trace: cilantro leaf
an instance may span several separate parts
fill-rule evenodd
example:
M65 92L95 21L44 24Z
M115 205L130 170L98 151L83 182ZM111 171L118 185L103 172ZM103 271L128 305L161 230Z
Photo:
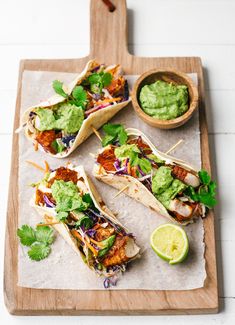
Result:
M68 216L68 212L61 211L59 212L58 212L56 216L57 220L62 221L62 222L65 221Z
M198 199L199 201L198 196L195 190L192 186L188 186L184 192L186 195L190 197L193 201L198 201Z
M103 126L103 131L107 134L114 136L116 136L120 129L121 126L122 128L122 125L118 124L114 124L108 123Z
M90 205L93 205L93 201L90 194L88 193L86 193L82 196L82 200Z
M207 185L209 186L201 186L198 191L198 195L199 201L203 203L203 204L209 208L211 208L215 206L217 202L217 201L215 198L216 193L215 192L216 187L216 183L212 181Z
M215 191L217 187L217 186L216 182L212 181L211 181L208 187L208 190L211 195L215 196L216 195L216 191Z
M102 79L103 87L105 87L109 86L112 80L112 75L109 73L107 72L102 75Z
M202 184L198 189L196 189L191 186L190 186L183 192L187 195L194 201L203 203L206 207L211 208L212 208L216 205L217 201L215 197L216 195L216 190L215 192L216 186L216 182L212 181L211 182L211 177L209 175L205 170L201 170L198 174Z
M104 147L109 144L113 144L114 142L118 140L121 145L125 144L128 138L127 132L125 131L124 127L120 124L112 124L108 123L103 126L103 130L105 133L105 135L103 139L102 140L102 146Z
M76 227L80 227L82 226L86 229L90 229L94 224L94 222L87 216L83 216L83 217L79 219L76 223Z
M119 133L118 137L119 139L120 144L122 145L126 143L128 138L128 137L127 133L123 127L121 127Z
M64 97L64 98L68 98L68 93L67 95L63 89L63 84L62 82L58 80L54 80L53 83L53 88L56 93Z
M144 173L147 174L152 170L152 166L149 160L148 160L144 158L138 158L138 160L137 164Z
M87 101L87 94L83 87L80 85L81 86L77 86L73 89L72 93L72 97L73 97L75 101L74 102L77 106L81 106L84 109L86 105Z
M102 140L102 146L104 147L108 145L113 143L115 139L115 137L111 135L105 135Z
M46 226L37 226L36 231L36 236L37 242L40 242L46 244L52 244L54 241L54 236L53 231L50 227Z
M30 247L28 251L28 255L32 260L39 261L42 259L46 258L49 254L51 250L51 249L50 245L54 242L54 238L53 231L50 227L46 226L37 226L35 231L32 227L31 227L27 225L23 225L22 228L17 230L17 234L19 237L22 245Z
M96 84L100 83L100 81L101 79L99 74L95 73L94 73L92 74L88 77L88 80L91 85L92 84Z
M37 241L35 232L33 228L27 225L23 225L22 227L17 230L17 234L20 239L21 244L25 246L30 246L35 242Z
M46 245L45 243L35 242L31 247L29 251L28 250L28 255L32 260L39 261L46 258L49 254L50 254L51 250L50 246Z
M211 177L210 176L207 172L206 170L202 170L198 172L199 177L202 183L202 184L207 185L209 185L211 181Z
M95 93L101 93L103 88L109 86L111 82L113 77L112 76L109 72L105 72L105 74L102 70L101 72L91 74L88 78L88 83L89 81L91 91Z

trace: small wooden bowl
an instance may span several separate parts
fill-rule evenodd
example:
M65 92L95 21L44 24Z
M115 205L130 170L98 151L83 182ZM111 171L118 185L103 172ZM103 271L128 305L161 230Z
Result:
M190 77L183 73L176 70L166 69L153 69L146 72L139 77L135 83L133 88L132 95L132 101L134 109L140 118L150 125L158 128L165 129L171 129L176 128L184 124L189 120L196 109L198 104L198 92L197 88L194 84ZM142 109L139 100L140 91L144 85L148 85L153 83L158 80L160 80L178 85L185 85L188 87L189 99L189 109L182 115L174 119L168 120L162 120L154 118L145 113Z

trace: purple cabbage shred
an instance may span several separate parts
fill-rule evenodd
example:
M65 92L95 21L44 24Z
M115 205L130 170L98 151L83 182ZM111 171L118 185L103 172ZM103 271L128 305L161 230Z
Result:
M54 208L55 206L48 198L46 195L43 195L43 198L46 205L46 207Z
M69 136L62 137L61 141L62 141L64 145L68 148L70 146L70 142L75 140L75 137L77 136L73 135L67 135Z

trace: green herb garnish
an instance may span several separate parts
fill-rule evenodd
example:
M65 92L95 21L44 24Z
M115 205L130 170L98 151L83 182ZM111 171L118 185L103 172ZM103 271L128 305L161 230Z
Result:
M108 86L110 85L112 80L112 76L109 72L105 72L101 71L101 72L92 74L88 77L88 81L90 85L91 91L95 93L101 93L103 88Z
M212 181L210 175L205 170L201 170L198 174L202 184L197 190L191 186L190 186L186 189L184 193L189 196L192 200L203 203L206 207L211 208L212 208L216 205L217 201L215 197L216 195L215 188L216 190L216 182Z
M83 226L86 230L91 228L94 224L94 223L88 216L84 216L82 217L77 221L75 226L78 227L79 227Z
M67 218L70 211L79 212L86 210L88 208L90 203L85 201L81 195L77 186L71 181L66 182L62 180L55 180L51 187L52 193L52 195L56 202L56 208L57 216L56 216L58 220L63 221Z
M20 239L21 244L25 246L30 247L30 250L28 251L28 255L32 260L39 261L45 258L50 254L51 250L51 246L50 246L54 241L54 236L53 231L50 227L46 226L37 226L35 230L31 227L27 225L23 225L22 227L17 230L17 234Z
M64 97L64 98L68 98L68 93L67 95L63 89L63 84L62 82L58 80L54 80L53 83L53 88L56 93Z
M71 95L68 95L63 89L63 84L62 82L58 80L54 80L53 83L53 88L56 93L62 96L68 100L68 102L84 109L86 107L87 101L87 94L83 87L84 86L78 85L80 86L75 86L73 90Z
M83 87L80 85L81 86L76 86L72 92L73 102L76 106L82 107L84 109L86 107L87 101L87 94Z
M127 142L128 137L127 133L124 128L121 124L112 124L108 123L103 126L103 130L105 133L105 135L103 139L102 140L102 146L104 147L108 145L108 144L112 144L116 141L118 140L121 146Z
M67 218L69 214L70 213L63 211L61 211L57 213L56 217L58 221L64 222Z

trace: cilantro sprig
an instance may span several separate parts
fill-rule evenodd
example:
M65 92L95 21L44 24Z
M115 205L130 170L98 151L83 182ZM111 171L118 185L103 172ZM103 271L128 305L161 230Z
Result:
M108 144L112 144L116 141L118 140L121 146L127 142L128 137L127 133L124 128L121 124L112 124L108 123L103 126L103 130L105 133L105 135L103 139L102 140L102 146L104 147L108 145Z
M216 205L217 201L215 197L216 195L216 182L212 181L210 175L205 170L201 170L198 174L201 182L202 183L197 190L191 186L190 186L185 190L185 194L189 196L194 201L203 203L206 207L211 208L212 208Z
M63 87L63 83L62 82L58 80L54 80L52 85L55 92L65 98L68 98L68 94L64 91Z
M69 95L64 91L62 82L58 80L54 80L53 83L53 88L55 92L68 100L68 102L84 109L85 109L87 102L87 94L83 87L84 86L78 85L80 86L75 86L73 90L71 95Z
M28 255L31 259L35 261L39 261L46 258L50 253L51 251L51 245L54 241L54 233L52 229L50 227L46 226L37 226L35 230L31 227L27 225L24 225L16 231L22 245L30 248L28 251Z
M110 85L112 81L112 75L108 72L100 71L102 72L96 73L92 73L88 78L88 83L90 84L90 88L93 93L101 93L103 88L104 88Z

